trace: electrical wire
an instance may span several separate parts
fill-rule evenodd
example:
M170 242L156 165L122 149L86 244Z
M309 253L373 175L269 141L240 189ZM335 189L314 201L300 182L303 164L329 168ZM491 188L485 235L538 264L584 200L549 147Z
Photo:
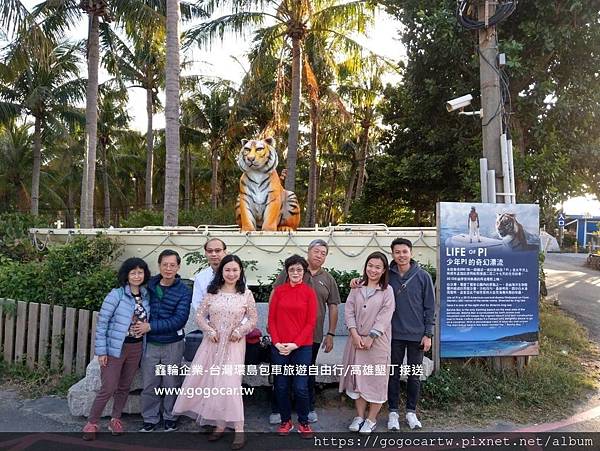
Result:
M465 28L471 30L477 30L493 26L505 20L515 11L518 1L519 0L497 0L497 6L494 14L489 18L487 22L478 20L477 18L477 4L476 0L457 0L457 8L456 13L459 23ZM472 18L474 14L476 18Z

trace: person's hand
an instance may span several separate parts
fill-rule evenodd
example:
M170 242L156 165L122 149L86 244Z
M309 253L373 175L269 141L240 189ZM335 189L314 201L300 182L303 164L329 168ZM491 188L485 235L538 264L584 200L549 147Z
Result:
M423 349L424 352L426 352L430 350L432 344L432 340L431 338L427 336L423 336L421 341L421 345Z
M139 337L149 332L151 327L149 323L147 322L136 322L132 327L132 329L135 335Z
M353 278L350 282L350 288L353 289L362 287L364 283L362 279L360 278Z
M275 344L276 349L278 350L281 355L288 355L290 351L287 348L287 344L282 343L279 343Z
M331 351L333 348L333 336L329 335L326 335L321 346L321 349L324 349L325 354L326 353L331 352Z
M362 337L363 349L368 350L370 349L373 343L374 339L369 336L365 337Z
M352 337L352 342L353 346L357 349L363 349L363 343L361 337L357 334L353 334Z
M295 343L291 342L293 343L287 343L287 349L291 352L299 348L299 346Z
M108 363L108 356L106 355L101 355L103 356L98 356L98 360L101 367L106 367Z
M231 333L229 339L229 341L233 342L237 342L241 340L242 336L238 330L236 329L234 329Z
M213 343L217 343L219 341L218 334L215 330L213 330L208 333L209 337L209 338Z

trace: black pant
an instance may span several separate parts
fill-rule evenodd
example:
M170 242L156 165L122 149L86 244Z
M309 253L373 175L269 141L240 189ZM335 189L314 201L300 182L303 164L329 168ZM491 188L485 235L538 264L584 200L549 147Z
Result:
M308 382L309 390L309 412L310 412L315 410L315 376L309 376ZM311 365L315 365L318 353L322 343L313 343L312 348L312 352Z
M308 376L309 398L309 412L315 410L315 376ZM311 365L315 365L318 353L322 343L313 343L312 348ZM277 401L275 394L274 387L273 389L271 399L271 413L280 413L278 408Z
M406 350L407 356L407 365L422 365L423 359L423 351L420 347L420 342L409 341L392 339L391 350L391 365L398 365L393 367L393 371L390 375L388 386L388 406L390 410L398 410L399 399L400 395L400 367L402 364ZM414 374L410 370L407 380L407 397L406 408L407 412L415 412L420 390L420 377Z

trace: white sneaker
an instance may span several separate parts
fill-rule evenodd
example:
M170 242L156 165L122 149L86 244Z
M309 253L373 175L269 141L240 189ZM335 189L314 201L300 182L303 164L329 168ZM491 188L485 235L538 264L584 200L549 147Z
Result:
M308 414L308 422L310 423L314 423L318 421L318 416L316 412L317 411L310 411Z
M396 412L390 412L388 418L388 422L387 427L389 431L396 430L396 431L400 430L399 419L399 414Z
M368 419L366 419L363 424L359 432L361 434L368 435L375 430L376 426L376 423Z
M348 428L350 431L357 432L359 431L364 421L364 419L362 417L358 416L354 418Z
M280 413L271 413L269 417L269 424L273 425L280 424L281 422L281 417Z
M422 426L415 413L413 412L408 412L406 415L406 421L410 429L418 429L422 428Z

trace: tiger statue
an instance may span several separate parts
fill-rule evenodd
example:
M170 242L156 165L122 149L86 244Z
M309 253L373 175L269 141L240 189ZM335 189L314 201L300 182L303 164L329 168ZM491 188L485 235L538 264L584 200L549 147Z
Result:
M285 231L296 230L300 223L300 209L297 197L295 193L284 189L276 169L278 162L278 156L274 144L274 139L269 137L261 140L242 140L242 147L237 158L237 164L243 173L240 179L240 190L236 207L236 222L240 227L242 231Z

